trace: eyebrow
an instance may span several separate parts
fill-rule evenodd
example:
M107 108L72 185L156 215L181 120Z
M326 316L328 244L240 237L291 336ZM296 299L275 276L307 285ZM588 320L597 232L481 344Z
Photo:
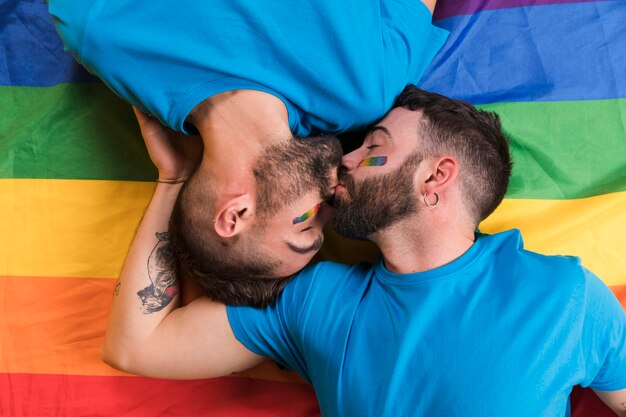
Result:
M290 242L286 242L288 247L293 251L299 254L306 254L314 251L318 251L321 247L323 243L323 236L324 235L320 234L317 239L313 242L313 244L307 247L300 247Z
M383 126L379 125L375 125L368 129L366 133L366 136L373 133L377 131L381 131L382 132L388 136L391 137L391 135L387 128L386 128Z

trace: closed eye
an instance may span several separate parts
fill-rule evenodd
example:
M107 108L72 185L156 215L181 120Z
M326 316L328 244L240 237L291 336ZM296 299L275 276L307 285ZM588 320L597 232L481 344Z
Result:
M303 229L300 231L303 232L313 229L313 227L307 227Z

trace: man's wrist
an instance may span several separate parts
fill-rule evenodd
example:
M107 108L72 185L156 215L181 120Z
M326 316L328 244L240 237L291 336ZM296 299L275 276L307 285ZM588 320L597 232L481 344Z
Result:
M169 179L165 179L157 178L156 182L158 183L169 184L180 184L185 182L188 178Z
M158 194L164 196L171 196L177 198L178 195L184 184L184 182L171 183L167 182L156 181L155 195Z

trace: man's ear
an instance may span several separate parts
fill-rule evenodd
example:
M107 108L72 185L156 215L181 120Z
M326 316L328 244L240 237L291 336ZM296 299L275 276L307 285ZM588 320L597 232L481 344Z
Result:
M459 166L457 160L450 156L446 156L442 157L434 158L426 162L424 167L426 171L422 171L420 175L421 179L420 189L422 194L427 193L427 194L438 193L440 196L446 188L455 182L459 172Z
M212 220L217 234L222 237L232 237L237 235L249 227L252 223L254 218L253 213L255 208L254 201L249 194L244 194L230 199L220 206Z

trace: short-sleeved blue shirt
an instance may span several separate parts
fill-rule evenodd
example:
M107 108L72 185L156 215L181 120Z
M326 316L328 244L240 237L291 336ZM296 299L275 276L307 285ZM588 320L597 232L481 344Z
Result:
M568 415L568 396L575 385L610 391L626 388L626 314L613 294L599 279L581 266L577 258L539 255L525 250L518 230L492 235L478 235L476 243L462 256L449 264L426 272L403 275L390 273L381 262L349 266L325 262L305 269L287 285L276 306L269 308L227 307L228 317L235 335L248 349L295 370L313 384L324 416L359 417L373 416L553 417Z
M432 26L430 12L420 0L307 0L294 2L246 0L178 1L153 0L142 2L131 0L49 0L49 9L67 49L86 67L122 97L177 130L186 131L185 119L193 108L206 98L224 91L243 89L261 90L279 97L287 106L291 130L298 137L320 132L338 133L350 129L362 128L382 117L407 83L416 83L447 37L448 31Z

